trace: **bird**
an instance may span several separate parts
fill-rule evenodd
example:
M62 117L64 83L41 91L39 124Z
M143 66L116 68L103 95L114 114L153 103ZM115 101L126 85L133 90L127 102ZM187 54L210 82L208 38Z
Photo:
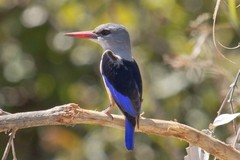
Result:
M112 23L108 23L100 25L93 30L67 33L64 35L76 38L89 39L99 44L103 49L103 53L101 58L100 67L100 72L102 76L103 81L109 97L110 103L109 107L103 111L106 115L113 119L112 115L109 112L116 104L119 108L125 117L125 145L127 150L132 151L134 148L134 135L136 124L139 129L139 119L141 110L142 98L142 80L139 68L134 58L132 57L131 48L130 36L127 30L123 25Z

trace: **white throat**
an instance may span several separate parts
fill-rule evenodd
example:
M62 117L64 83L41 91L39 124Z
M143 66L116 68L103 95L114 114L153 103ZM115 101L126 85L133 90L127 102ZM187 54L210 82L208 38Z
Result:
M111 48L108 48L104 49L104 52L108 50L112 51L115 55L122 59L130 61L133 61L133 59L131 55L131 50L118 50Z
M104 51L104 52L108 50L112 51L114 54L118 56L122 59L124 59L129 61L133 61L133 59L131 53L131 46L127 44L121 43L123 44L119 43L121 44L117 43L119 44L114 43L110 44L103 40L104 41L98 40L97 43L99 43L102 47Z

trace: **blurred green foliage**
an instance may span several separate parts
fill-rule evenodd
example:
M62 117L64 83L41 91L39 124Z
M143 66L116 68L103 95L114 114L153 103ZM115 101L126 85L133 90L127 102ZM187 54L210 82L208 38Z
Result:
M227 57L237 63L233 64L219 56L213 45L212 38L212 15L215 5L214 1L204 0L152 0L128 1L104 0L100 1L82 0L0 0L0 104L2 109L11 113L45 109L71 102L77 103L84 108L100 111L107 107L109 102L99 71L99 66L102 50L99 46L91 42L83 40L75 40L64 36L64 32L93 29L101 23L113 22L125 25L129 30L131 37L133 55L141 68L144 89L142 110L147 117L170 120L176 120L201 130L208 127L215 117L217 112L240 65L239 49L229 50L218 46ZM135 144L137 150L133 153L127 153L124 147L124 134L122 130L104 127L87 125L80 125L72 127L41 127L21 130L16 133L15 145L18 159L33 160L59 159L64 160L89 159L87 160L128 159L151 160L155 159L168 160L181 160L186 153L185 149L188 144L175 138L151 136L140 133L136 133ZM226 46L233 47L238 44L240 35L239 26L239 9L233 8L240 2L232 0L222 4L218 13L216 31L217 41ZM233 134L232 126L226 128L222 127L216 131L216 136L224 140ZM7 134L0 134L0 154L4 151L8 138ZM236 108L240 101L236 96ZM120 113L118 109L113 109L113 113Z

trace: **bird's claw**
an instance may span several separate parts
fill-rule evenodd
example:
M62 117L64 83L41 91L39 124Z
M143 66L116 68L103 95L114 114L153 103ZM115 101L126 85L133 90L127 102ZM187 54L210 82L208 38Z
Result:
M111 118L112 121L114 119L112 115L108 112L108 108L102 111L102 112L108 116L110 118Z
M110 118L113 120L114 118L113 117L109 112L114 106L114 104L112 102L109 106L109 107L102 111L104 113Z

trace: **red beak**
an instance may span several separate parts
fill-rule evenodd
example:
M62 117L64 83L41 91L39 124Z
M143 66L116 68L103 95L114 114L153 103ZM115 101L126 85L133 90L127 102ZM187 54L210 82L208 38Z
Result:
M76 38L84 38L97 39L97 35L94 33L92 32L94 31L83 31L79 32L75 32L67 33L64 35L69 36Z

